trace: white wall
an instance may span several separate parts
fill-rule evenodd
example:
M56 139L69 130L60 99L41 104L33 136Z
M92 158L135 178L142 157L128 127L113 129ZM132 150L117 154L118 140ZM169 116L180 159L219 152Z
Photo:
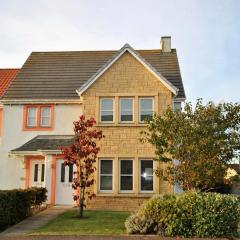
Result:
M22 131L23 122L23 105L4 105L3 110L3 119L2 134L0 142L0 189L25 188L25 170L20 157L9 157L9 151L19 147L36 136L39 135L56 135L73 134L73 121L76 121L82 113L82 105L55 105L54 112L54 129L51 131Z

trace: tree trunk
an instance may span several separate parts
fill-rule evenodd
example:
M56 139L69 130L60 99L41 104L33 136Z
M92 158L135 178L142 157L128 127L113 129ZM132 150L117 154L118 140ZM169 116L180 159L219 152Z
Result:
M80 192L79 205L79 217L82 218L83 217L84 205L85 196L84 191L85 193L84 188L82 191L80 188Z

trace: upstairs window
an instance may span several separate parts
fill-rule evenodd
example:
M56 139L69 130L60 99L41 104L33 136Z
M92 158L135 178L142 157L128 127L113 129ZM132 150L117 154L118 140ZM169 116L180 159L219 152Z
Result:
M133 122L133 98L120 98L120 122Z
M174 102L174 111L180 111L181 113L182 109L182 105L181 102Z
M140 123L144 123L144 121L145 121L152 118L153 116L153 98L139 98L139 121Z
M54 108L53 110L53 105L33 105L29 106L24 106L23 126L23 130L51 130L53 127L53 114Z
M114 118L114 99L112 98L101 98L100 101L100 120L101 122L112 123Z

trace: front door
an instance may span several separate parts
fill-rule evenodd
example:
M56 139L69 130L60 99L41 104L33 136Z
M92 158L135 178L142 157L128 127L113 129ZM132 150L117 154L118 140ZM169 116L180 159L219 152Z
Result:
M56 196L55 204L63 204L70 205L74 204L73 195L72 183L73 181L73 174L74 168L73 170L73 165L69 166L65 166L64 164L64 160L57 160L56 167L56 192L55 196Z
M31 160L30 163L30 187L44 187L45 173L45 161L43 160Z

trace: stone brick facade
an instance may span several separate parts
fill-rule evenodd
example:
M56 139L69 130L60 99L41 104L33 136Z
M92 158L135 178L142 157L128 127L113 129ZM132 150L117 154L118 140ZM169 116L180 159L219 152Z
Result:
M94 117L97 121L97 127L102 130L105 136L100 145L101 151L98 158L108 158L113 160L114 164L114 172L113 176L114 180L113 193L103 193L99 192L98 181L98 172L96 177L97 181L94 187L98 197L91 204L91 208L103 208L107 205L110 208L119 210L124 209L132 209L137 206L145 199L153 194L160 194L172 192L173 188L165 182L161 181L154 175L154 191L150 194L142 194L139 190L139 159L153 159L155 156L153 147L147 143L143 144L139 142L140 135L140 131L145 129L144 124L139 124L138 113L138 97L152 97L154 100L154 110L157 114L161 114L168 106L172 106L173 102L173 97L171 92L144 66L133 56L130 53L126 52L100 77L82 94L83 106L83 113L87 118ZM126 194L122 195L119 191L119 159L127 159L134 159L134 189L133 193ZM134 123L128 124L119 123L119 97L134 97ZM99 102L101 97L114 97L114 123L108 124L102 124L99 120ZM158 163L154 161L154 168Z

